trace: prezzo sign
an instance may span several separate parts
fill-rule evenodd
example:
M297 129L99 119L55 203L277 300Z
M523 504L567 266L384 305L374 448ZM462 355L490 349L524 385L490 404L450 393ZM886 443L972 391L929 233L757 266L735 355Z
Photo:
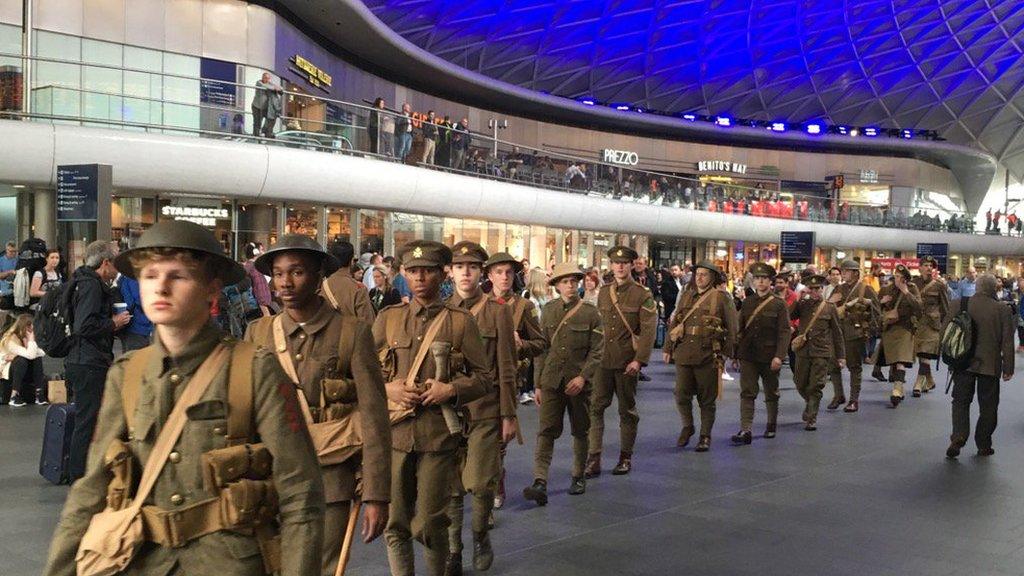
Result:
M228 210L224 208L193 207L168 205L163 207L161 211L162 215L177 220L189 221L204 226L212 227L216 226L216 221L230 218Z
M710 160L698 161L698 170L701 172L728 172L740 174L746 174L748 165L726 161Z
M602 152L602 157L604 162L622 165L636 166L639 161L637 152L608 149L604 149Z
M860 183L879 183L879 178L877 170L865 169L861 169L860 174Z

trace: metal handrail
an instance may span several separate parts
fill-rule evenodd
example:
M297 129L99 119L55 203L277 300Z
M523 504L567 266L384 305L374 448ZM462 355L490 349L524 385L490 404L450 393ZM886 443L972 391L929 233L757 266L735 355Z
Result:
M621 197L623 193L622 181L608 180L595 170L585 177L585 185L581 188L568 184L563 173L543 174L535 178L506 177L502 172L509 166L509 149L517 150L524 158L534 157L564 164L583 163L624 179L627 174L640 176L630 194L649 195L651 191L642 182L658 181L670 184L686 183L691 190L693 201L690 206L701 210L696 198L706 189L724 188L727 193L719 198L727 198L737 193L748 195L787 196L821 207L818 217L809 220L839 223L839 206L845 204L849 209L866 208L872 206L846 201L830 206L838 200L783 190L770 190L742 184L701 184L701 179L675 174L627 167L555 151L518 144L471 131L465 131L437 123L437 129L457 133L467 133L477 142L487 142L489 152L481 158L491 174L425 164L419 166L517 183L555 190L587 193L609 197ZM4 112L8 116L89 123L167 131L193 133L201 136L220 137L271 144L299 145L310 149L357 154L383 159L398 160L379 152L381 132L378 120L378 152L358 149L344 150L309 142L283 142L272 138L190 127L77 116ZM198 102L191 102L114 92L56 85L48 85L34 88L72 91L81 94L94 94L108 97L219 111L228 111L248 117L253 113L243 104L248 98L244 92L235 96L236 105L220 105ZM106 69L187 80L200 83L215 83L253 91L261 88L243 83L105 64L0 52L1 57ZM397 117L401 115L390 110L282 89L280 94L312 101L329 103L367 113ZM368 126L334 122L325 119L312 121L317 127L368 130ZM973 225L974 215L967 212L933 208L947 216L956 215ZM654 200L660 203L676 190L683 190L682 186L657 191L660 197ZM877 222L881 225L903 225L911 218L909 213L896 219L895 223ZM914 212L919 207L886 205L890 210ZM284 121L295 119L306 123L311 120L281 115ZM491 147L499 150L497 158L490 151ZM868 226L873 222L857 222ZM673 203L679 205L681 197ZM830 216L836 211L836 219Z

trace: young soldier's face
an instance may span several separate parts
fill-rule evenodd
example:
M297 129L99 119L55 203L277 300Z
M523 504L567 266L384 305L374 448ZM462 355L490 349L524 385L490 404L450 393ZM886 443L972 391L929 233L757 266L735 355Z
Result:
M771 279L767 276L754 276L752 284L754 288L758 293L762 293L766 292L771 289L773 284Z
M922 263L919 269L921 277L928 280L931 280L933 276L933 269L931 263Z
M633 262L612 261L610 265L614 277L618 280L625 280L629 278L633 269Z
M405 268L403 272L408 285L415 298L426 301L432 301L438 297L440 289L440 285L444 276L442 269L437 267L432 267L416 266L418 267Z
M492 283L493 287L493 291L497 294L504 294L508 292L512 289L514 278L514 270L512 264L507 263L497 264L490 267L488 273L488 277Z
M452 274L457 290L461 293L471 293L475 291L479 285L480 279L482 275L482 270L480 264L474 263L456 263L452 265Z
M284 252L274 258L272 268L272 276L275 287L282 302L286 308L300 308L309 303L311 299L315 298L320 285L319 262L314 258L298 252Z
M833 269L829 273L829 280L830 284L834 285L838 285L842 279L842 275L841 271Z
M853 270L842 270L842 278L845 283L856 283L857 279L858 272Z
M211 304L217 296L223 284L220 280L207 281L198 267L177 257L151 261L140 270L138 276L140 295L144 312L154 325L173 327L189 327L199 324L205 324L209 318Z
M575 277L569 276L561 279L556 283L556 288L559 294L563 299L568 300L578 295L578 281Z

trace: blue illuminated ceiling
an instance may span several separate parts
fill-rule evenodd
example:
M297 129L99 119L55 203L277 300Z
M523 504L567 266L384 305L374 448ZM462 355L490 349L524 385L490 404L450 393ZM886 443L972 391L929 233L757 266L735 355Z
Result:
M460 67L528 89L574 99L588 98L673 113L722 114L758 120L842 124L937 130L942 137L989 152L1020 176L1024 169L1024 3L1020 0L696 0L669 2L594 0L493 0L489 1L365 0L366 6L391 29L421 48Z

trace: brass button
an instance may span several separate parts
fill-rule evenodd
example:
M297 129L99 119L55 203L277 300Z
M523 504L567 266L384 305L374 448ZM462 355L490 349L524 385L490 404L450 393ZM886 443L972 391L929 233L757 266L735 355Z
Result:
M219 426L213 428L213 434L218 436L224 434L224 428Z
M170 376L170 381L175 384L180 382L181 378L178 374L174 373L173 372Z
M185 499L182 495L178 494L174 494L170 496L170 501L172 505L179 506L184 503Z
M179 463L181 459L180 453L176 451L172 451L169 455L168 458L170 462L175 463Z
M301 353L297 353L295 356L296 360L302 360L303 358L303 354Z
M299 335L299 339L303 339L302 340L306 339L306 334L304 333L300 333Z
M424 338L421 336L417 336L417 340L420 341Z

